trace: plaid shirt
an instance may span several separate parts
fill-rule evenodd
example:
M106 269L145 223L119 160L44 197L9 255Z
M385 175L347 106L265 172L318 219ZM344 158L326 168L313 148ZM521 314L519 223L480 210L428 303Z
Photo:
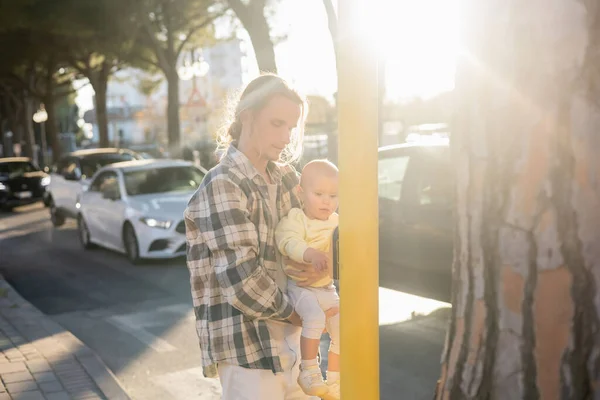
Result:
M266 319L285 319L292 314L293 308L287 297L277 285L272 277L279 268L274 235L275 227L270 208L268 187L265 180L243 153L231 146L219 165L207 174L198 190L191 199L184 214L185 218L187 242L187 263L190 274L192 296L205 376L216 377L218 363L227 363L253 369L267 369L276 372L283 372L275 343L271 337L266 323ZM293 168L269 163L267 168L274 183L278 184L277 212L280 218L286 215L291 208L301 206L296 191L299 177Z

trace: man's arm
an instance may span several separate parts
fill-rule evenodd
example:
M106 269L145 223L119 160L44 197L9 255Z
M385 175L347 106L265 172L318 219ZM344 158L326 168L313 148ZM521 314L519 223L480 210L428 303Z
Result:
M194 221L200 232L203 240L211 251L217 280L228 303L250 318L263 319L271 318L286 319L292 315L293 308L288 299L258 261L258 251L259 245L256 226L248 219L247 200L239 186L226 179L215 179L207 184L188 208L186 212L188 218Z

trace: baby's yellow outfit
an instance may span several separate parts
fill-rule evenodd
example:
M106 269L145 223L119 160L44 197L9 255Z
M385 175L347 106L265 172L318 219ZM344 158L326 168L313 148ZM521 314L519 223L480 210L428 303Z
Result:
M333 213L326 221L315 219L309 219L301 209L297 208L293 208L289 212L287 216L281 219L276 229L275 235L277 244L279 249L282 254L289 257L293 260L300 263L304 263L304 254L308 247L327 253L329 253L331 246L331 241L333 232L338 225L339 217L337 213ZM310 287L324 287L330 285L332 281L331 277L326 277L315 283ZM286 271L291 279L298 281L302 281L293 276L294 267L287 266Z

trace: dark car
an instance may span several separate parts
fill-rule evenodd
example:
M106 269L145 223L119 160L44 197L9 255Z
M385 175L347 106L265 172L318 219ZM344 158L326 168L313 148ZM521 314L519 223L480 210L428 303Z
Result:
M49 175L44 172L28 158L22 157L16 157L12 158L0 158L0 208L6 210L10 210L15 207L34 203L42 200L47 187L50 181Z
M100 168L114 163L144 159L141 155L130 150L113 148L101 148L75 151L64 156L52 167L51 180L47 193L47 200L50 210L52 223L56 226L64 224L66 218L75 218L78 213L78 199L81 193L88 187L92 177Z
M452 265L453 259L453 240L454 178L448 142L444 140L409 143L379 148L378 168L379 214L379 277L381 286L436 298L446 301L450 299ZM333 234L334 280L339 279L339 233L337 228Z
M402 286L410 280L418 280L417 284L424 286L434 286L442 282L444 291L449 294L451 270L453 258L453 214L455 198L454 193L454 178L448 140L409 143L379 148L378 174L380 250L380 283L385 286Z

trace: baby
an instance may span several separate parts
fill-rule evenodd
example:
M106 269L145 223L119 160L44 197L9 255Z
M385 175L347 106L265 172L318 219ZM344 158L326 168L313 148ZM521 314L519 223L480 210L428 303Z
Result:
M298 383L307 395L323 397L327 399L335 400L340 398L339 345L339 314L327 319L324 311L339 306L339 299L332 278L333 274L330 253L332 235L338 224L338 216L336 212L338 205L338 168L326 159L309 162L303 169L300 184L300 195L303 202L303 210L294 208L279 223L275 233L278 248L282 254L299 263L310 263L320 271L328 270L330 275L308 287L297 286L293 266L287 266L286 271L289 277L288 292L296 311L302 319L301 352L301 362ZM330 336L331 342L328 357L327 382L323 381L317 358L321 336L325 328Z

